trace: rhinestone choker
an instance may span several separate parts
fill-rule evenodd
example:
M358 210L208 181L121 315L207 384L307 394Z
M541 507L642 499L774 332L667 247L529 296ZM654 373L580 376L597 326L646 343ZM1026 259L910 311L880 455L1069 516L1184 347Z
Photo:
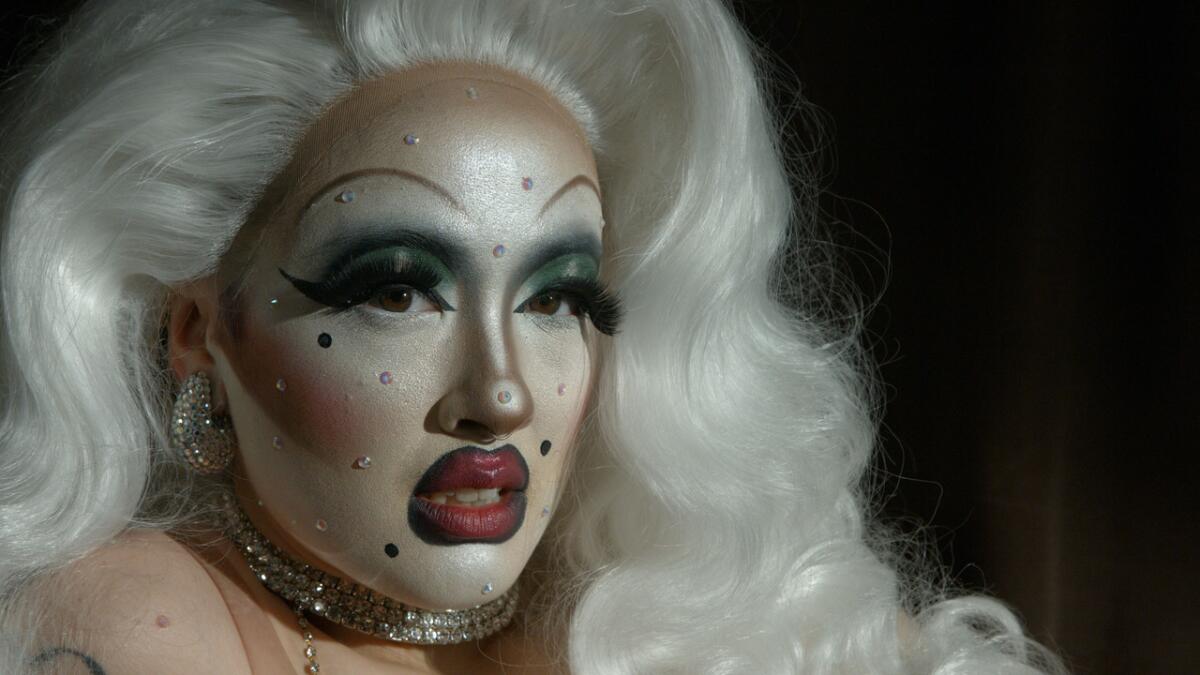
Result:
M494 600L468 609L435 611L406 605L349 580L335 576L295 560L280 550L258 531L240 508L232 504L228 507L227 534L237 546L256 578L270 590L291 603L299 615L308 612L343 626L386 640L414 644L453 644L485 638L508 626L515 613L519 593L515 587Z

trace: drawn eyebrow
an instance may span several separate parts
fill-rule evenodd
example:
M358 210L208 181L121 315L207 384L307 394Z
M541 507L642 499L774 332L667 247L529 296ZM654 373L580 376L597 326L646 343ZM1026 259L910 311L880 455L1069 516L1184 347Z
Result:
M316 190L313 195L306 203L306 207L311 206L314 201L337 185L367 176L376 175L389 175L409 180L418 184L441 197L447 204L459 212L466 213L461 204L443 187L433 180L410 171L387 168L366 168L343 174L329 181Z
M578 186L583 185L591 188L596 195L598 199L601 199L599 188L588 176L581 174L569 180L552 195L542 207L538 213L539 218L560 198L572 189Z

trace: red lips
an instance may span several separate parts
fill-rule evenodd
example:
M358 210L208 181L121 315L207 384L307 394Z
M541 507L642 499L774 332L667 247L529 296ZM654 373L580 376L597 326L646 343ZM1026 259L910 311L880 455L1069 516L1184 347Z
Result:
M509 444L491 451L471 446L460 448L440 457L423 475L410 498L408 512L410 528L426 543L441 545L465 543L498 543L508 540L522 525L526 506L525 489L528 482L528 468L519 451ZM483 507L471 507L434 503L421 495L460 489L500 489L500 502Z

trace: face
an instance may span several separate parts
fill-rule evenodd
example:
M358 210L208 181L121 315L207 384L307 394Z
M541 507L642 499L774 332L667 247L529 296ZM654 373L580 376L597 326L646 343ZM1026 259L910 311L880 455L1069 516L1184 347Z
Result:
M465 608L493 599L513 585L539 540L554 508L590 391L595 343L616 324L616 305L598 281L602 219L594 159L583 135L569 114L537 86L513 75L475 65L424 66L369 83L335 105L309 134L277 187L277 204L254 237L239 238L233 248L250 251L233 308L209 340L239 442L237 491L246 511L264 533L295 556L410 604L431 608Z

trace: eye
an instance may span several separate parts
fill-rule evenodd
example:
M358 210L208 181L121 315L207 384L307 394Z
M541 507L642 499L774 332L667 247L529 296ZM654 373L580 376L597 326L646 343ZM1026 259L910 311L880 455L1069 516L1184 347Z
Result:
M560 292L545 292L535 296L529 300L526 307L529 312L555 316L578 315L577 300Z
M434 311L440 311L440 307L429 299L425 294L409 286L393 286L383 288L377 291L367 303L388 312L401 313L410 313Z

